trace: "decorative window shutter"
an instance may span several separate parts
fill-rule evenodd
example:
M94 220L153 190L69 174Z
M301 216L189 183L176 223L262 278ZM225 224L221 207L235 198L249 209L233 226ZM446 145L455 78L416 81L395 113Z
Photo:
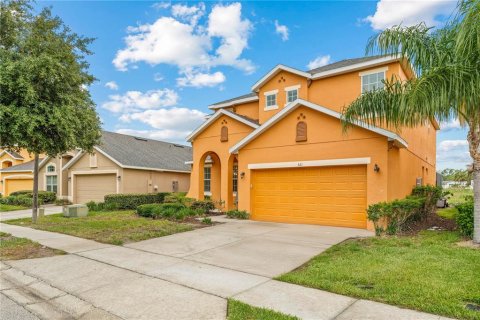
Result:
M307 126L306 122L301 121L297 123L296 130L296 142L308 141L307 140Z
M224 142L228 141L228 127L224 126L222 126L221 131L221 137L220 141L223 142Z

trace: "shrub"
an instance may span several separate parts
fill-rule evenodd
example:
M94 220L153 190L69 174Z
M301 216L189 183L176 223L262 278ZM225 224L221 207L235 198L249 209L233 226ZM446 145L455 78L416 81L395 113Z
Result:
M206 217L204 217L201 222L204 224L212 225L211 224L213 223L211 219L212 218Z
M153 217L154 211L154 209L161 206L161 204L144 204L142 205L141 205L136 208L136 212L139 216L146 217Z
M243 219L241 220L249 219L249 214L247 211L243 210L244 211L235 210L231 210L226 212L227 217L233 219Z
M3 198L0 199L0 204L17 205L19 206L32 207L33 203L33 199L27 195L19 195L17 196L10 196ZM43 204L43 200L39 198L38 203L39 205Z
M151 193L149 194L116 194L106 195L104 198L105 203L115 203L118 209L136 209L140 205L154 203L163 203L165 196L170 193Z
M423 210L423 214L426 215L432 214L436 212L436 206L437 202L444 194L441 187L427 185L425 186L421 186L415 187L412 191L412 196L421 197L425 198L425 201Z
M425 204L425 198L421 197L412 196L399 200L395 200L391 202L383 202L370 205L367 210L368 219L374 223L375 231L378 236L385 232L388 234L396 234L397 232L402 230L407 222L413 219L417 219L423 215L421 213Z
M56 198L56 193L47 191L38 191L38 196L39 204L42 203L42 204L47 203L51 203L55 202ZM20 191L12 192L9 196L18 197L28 198L32 199L33 197L33 191L29 190L22 190Z
M69 200L65 199L57 199L55 202L55 204L60 206L72 204L71 203Z
M10 196L16 196L28 194L32 194L34 192L31 190L20 190L18 191L17 191L10 193Z
M467 237L472 238L474 229L474 204L473 200L468 200L463 203L456 206L458 212L456 215L456 222L458 227L461 234Z
M213 201L209 200L195 200L191 203L190 207L191 209L196 210L202 210L203 213L207 213L210 211L215 209L215 205Z

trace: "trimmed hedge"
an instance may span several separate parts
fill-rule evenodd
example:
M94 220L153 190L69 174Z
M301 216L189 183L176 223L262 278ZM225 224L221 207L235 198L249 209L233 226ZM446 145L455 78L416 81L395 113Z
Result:
M112 194L104 196L104 201L106 205L115 205L117 209L135 209L141 205L153 203L162 203L166 195L169 195L169 193L151 193L147 194Z
M456 222L458 227L461 234L467 237L472 238L474 229L474 204L473 200L468 200L463 203L456 206L458 212L456 215Z
M196 210L201 210L205 213L207 213L210 211L215 209L215 204L213 201L209 200L195 200L191 203L190 208Z
M56 201L56 193L47 191L43 191L39 190L38 192L38 196L39 202L44 203L52 203ZM19 197L33 198L33 191L29 190L22 190L20 191L13 192L9 195L15 197Z
M204 213L200 210L196 210L187 207L182 204L176 203L166 203L164 204L147 204L141 205L137 207L136 211L138 215L144 217L148 217L156 219L168 219L183 220L188 217L201 215Z
M393 235L400 231L404 230L409 221L418 221L435 212L436 208L435 206L437 201L441 196L442 192L441 188L433 186L423 186L414 188L411 195L403 199L386 202L377 203L369 206L367 210L368 219L374 223L375 231L378 236L384 233Z
M27 207L32 207L33 205L33 199L27 195L20 195L18 196L9 196L4 198L0 198L0 204L15 205ZM41 205L45 203L43 201L40 197L38 200L38 204Z

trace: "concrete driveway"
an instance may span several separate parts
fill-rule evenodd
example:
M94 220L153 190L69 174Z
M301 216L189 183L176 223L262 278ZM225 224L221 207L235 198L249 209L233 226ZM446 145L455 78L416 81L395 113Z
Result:
M50 319L63 319L68 315L77 319L99 319L100 312L102 319L195 319L225 319L227 304L226 298L232 298L261 307L266 307L308 319L334 319L353 307L359 308L361 300L276 281L271 278L294 269L331 246L348 238L370 236L371 232L356 229L229 220L227 223L197 230L120 246L107 245L65 235L16 226L0 224L2 231L18 236L30 238L50 247L65 250L70 255L5 262L0 280L1 293L41 318ZM398 312L398 308L387 306L386 313ZM360 312L358 319L365 318Z
M309 225L273 223L250 221L227 220L228 223L184 233L148 240L126 245L127 247L153 253L182 259L185 266L196 262L265 277L271 278L292 270L304 263L314 256L322 252L331 246L352 237L360 237L373 236L372 232L360 229L342 228Z

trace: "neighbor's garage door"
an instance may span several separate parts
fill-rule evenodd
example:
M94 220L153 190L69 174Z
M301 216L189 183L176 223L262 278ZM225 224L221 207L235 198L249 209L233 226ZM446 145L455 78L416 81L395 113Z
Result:
M33 188L33 179L28 178L26 179L5 179L5 185L6 183L5 190L5 195L8 195L16 191L27 190L32 190Z
M76 175L75 180L74 203L85 203L91 201L100 202L104 202L104 196L108 194L112 194L116 193L116 174L93 174L91 175Z
M293 223L300 223L362 228L366 228L366 166L338 166L334 167L316 167L300 168L253 170L252 211L252 219L257 220Z

